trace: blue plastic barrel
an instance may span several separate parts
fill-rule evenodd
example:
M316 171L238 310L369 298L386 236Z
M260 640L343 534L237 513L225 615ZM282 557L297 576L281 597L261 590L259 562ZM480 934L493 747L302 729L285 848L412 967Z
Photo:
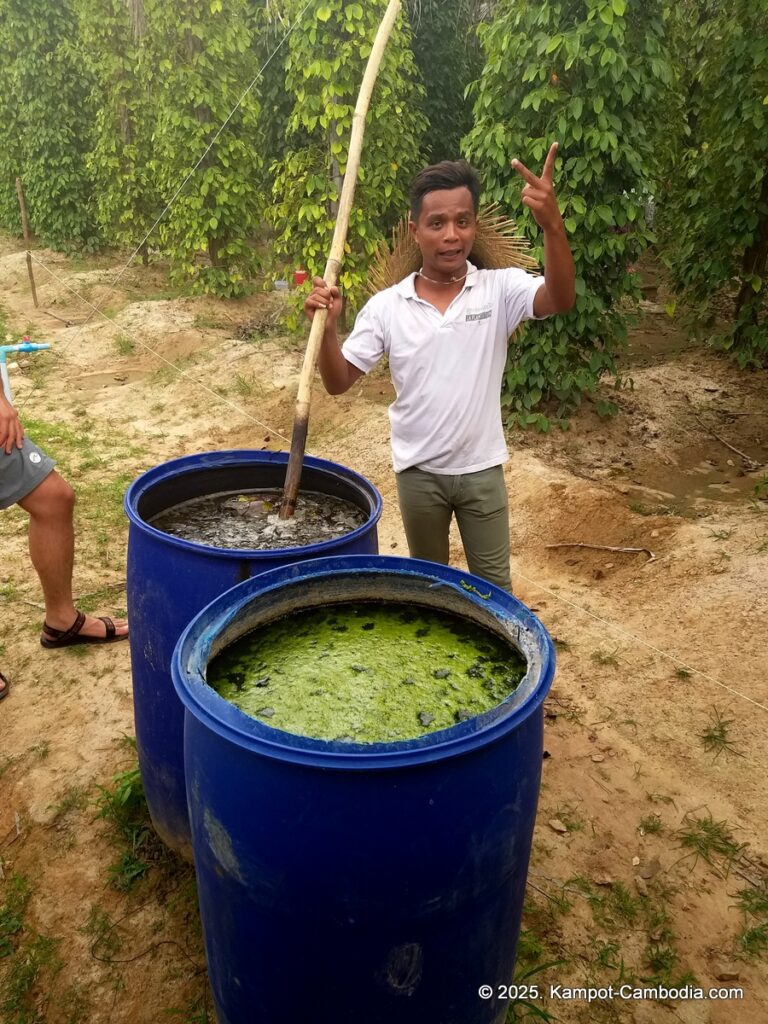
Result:
M124 503L130 523L127 564L127 604L129 620L136 737L142 780L153 824L166 844L190 860L192 855L183 762L183 708L175 694L170 675L171 654L180 635L192 618L215 597L240 582L286 563L333 554L375 554L378 550L377 525L382 509L381 497L370 481L346 468L317 458L305 457L301 489L347 499L367 513L366 524L339 539L306 546L267 551L221 549L194 543L165 534L149 525L148 520L173 505L200 496L259 488L282 488L288 459L288 453L244 450L200 454L179 458L151 469L130 485Z
M305 1019L321 1024L501 1024L509 1005L500 987L511 982L538 796L543 749L543 702L554 673L554 650L544 627L518 600L482 580L450 568L416 560L379 557L352 557L293 564L236 587L203 610L180 638L173 660L173 681L185 707L185 760L200 904L211 985L219 1024L292 1024ZM310 739L277 730L240 712L205 683L208 660L242 635L285 614L332 603L368 600L409 603L450 612L492 630L525 656L528 667L523 683L500 706L464 723L410 741L367 745ZM480 986L490 986L491 998L481 998Z

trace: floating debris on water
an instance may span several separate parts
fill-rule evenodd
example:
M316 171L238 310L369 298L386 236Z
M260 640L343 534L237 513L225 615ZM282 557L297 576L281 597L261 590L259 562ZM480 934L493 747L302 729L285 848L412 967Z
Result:
M348 501L316 492L301 492L294 515L286 520L280 519L279 512L282 500L282 490L261 490L226 492L195 498L162 511L148 521L151 526L163 532L191 542L224 549L265 550L301 547L342 537L365 524L369 514Z
M337 605L292 614L256 630L220 653L208 666L208 682L224 697L249 715L294 734L342 742L371 743L409 739L472 719L498 705L518 686L526 671L525 661L507 641L484 628L453 615L417 606L373 602ZM271 706L262 706L266 692ZM451 658L451 670L444 665Z

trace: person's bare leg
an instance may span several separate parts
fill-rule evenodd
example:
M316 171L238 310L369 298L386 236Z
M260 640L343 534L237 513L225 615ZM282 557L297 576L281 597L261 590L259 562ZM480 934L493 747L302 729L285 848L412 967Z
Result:
M73 490L55 470L18 504L30 515L28 535L30 556L41 583L45 602L47 624L56 630L68 630L73 624L77 615L72 593L72 580L74 557L74 539L73 516L75 497ZM106 625L97 618L87 615L80 632L84 636L106 636ZM116 635L126 634L128 629L126 620L115 620Z

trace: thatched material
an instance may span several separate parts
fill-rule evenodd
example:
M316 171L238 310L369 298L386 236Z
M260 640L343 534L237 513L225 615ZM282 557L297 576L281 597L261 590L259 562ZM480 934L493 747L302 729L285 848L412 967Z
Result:
M530 246L528 240L516 234L516 224L500 212L497 203L482 208L479 213L476 238L469 260L480 269L500 269L514 267L530 270L539 270L539 263L526 252ZM421 254L417 244L408 231L408 219L406 215L393 230L391 247L385 240L380 241L368 274L367 289L371 296L397 283L421 268Z

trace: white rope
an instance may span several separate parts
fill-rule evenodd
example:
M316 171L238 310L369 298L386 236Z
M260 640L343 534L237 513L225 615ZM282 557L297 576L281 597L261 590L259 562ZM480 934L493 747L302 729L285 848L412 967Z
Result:
M189 181L194 175L234 115L242 104L273 59L301 21L312 0L308 0L293 23L270 54L251 82L238 99L235 105L219 128L194 166L184 179L161 213L131 254L127 262L109 286L113 290L149 238L169 211ZM95 310L100 313L100 306ZM88 323L93 314L86 321Z
M566 605L588 616L617 633L649 649L660 656L669 660L689 672L705 679L735 696L763 710L768 712L768 707L701 670L689 665L680 658L661 649L624 629L620 626L563 597L559 594L526 576L513 565L512 570L514 575L524 580L539 590Z
M262 76L268 66L301 21L312 0L307 0L296 19L267 58L249 85L243 92L222 124L216 132L197 162L181 183L159 216L129 257L126 263L108 286L107 294L103 297L101 305L97 306L87 301L92 310L86 320L72 336L62 345L61 352L65 351L74 340L79 337L81 332L91 320L96 313L103 315L102 308L129 267L158 225L169 211L176 200L208 154L213 146L256 83ZM53 277L59 280L36 255L27 249L27 254L33 258L35 262ZM22 410L31 394L36 390L36 383L31 390L25 397L19 409ZM174 366L176 370L184 376L183 372ZM77 294L72 288L73 294ZM154 354L159 356L159 352Z
M130 338L174 370L183 378L197 385L213 397L229 406L254 423L283 440L290 443L290 439L252 415L241 406L227 398L208 386L203 382L187 373L170 360L138 338L129 334ZM105 320L120 330L120 325L73 288L63 279L50 270L44 263L31 254L33 259L38 263L45 272Z

